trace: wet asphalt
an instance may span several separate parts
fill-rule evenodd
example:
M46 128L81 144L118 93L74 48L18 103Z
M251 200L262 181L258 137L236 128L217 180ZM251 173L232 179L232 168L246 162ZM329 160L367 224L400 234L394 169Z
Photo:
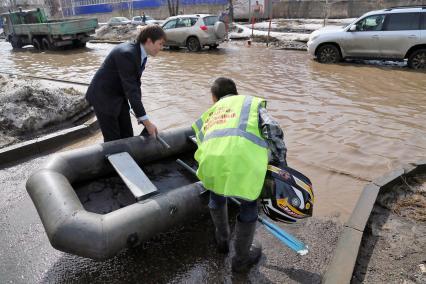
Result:
M241 275L231 273L230 258L216 252L213 238L214 232L209 216L195 216L183 227L174 228L170 231L160 235L136 248L125 250L114 258L104 261L96 261L60 252L51 246L35 208L25 188L25 182L30 175L46 162L49 157L39 157L32 160L0 170L0 265L0 283L319 283L334 250L341 227L336 220L328 218L313 218L297 225L279 225L302 240L309 246L310 252L305 256L298 255L283 245L259 225L256 235L263 245L263 253L260 263L247 274ZM231 208L231 221L235 219L237 208Z

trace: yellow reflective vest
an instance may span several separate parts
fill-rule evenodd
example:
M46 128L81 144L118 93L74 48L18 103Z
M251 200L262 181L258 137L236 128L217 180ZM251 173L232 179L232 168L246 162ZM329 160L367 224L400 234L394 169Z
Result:
M266 102L261 98L239 95L233 95L219 100L196 121L192 126L195 132L198 146L195 157L199 165L197 172L198 177L206 188L220 195L241 198L247 200L256 200L260 195L263 185L268 163L267 143L261 135L259 128L259 117L258 110L260 105L266 106Z

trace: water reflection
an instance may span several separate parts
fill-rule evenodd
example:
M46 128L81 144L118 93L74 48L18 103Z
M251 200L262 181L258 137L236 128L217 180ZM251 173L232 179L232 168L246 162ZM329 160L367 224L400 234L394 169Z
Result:
M372 65L347 63L332 65L324 65L311 60L305 52L266 49L253 46L249 48L233 44L225 44L215 52L190 53L185 51L163 51L158 57L149 59L142 81L142 89L145 105L161 129L183 126L192 123L211 103L209 88L214 79L219 76L229 76L235 80L241 94L252 94L268 99L268 109L284 128L290 164L303 171L313 180L317 195L316 214L327 215L337 212L345 219L351 211L364 184L402 163L411 162L424 158L426 146L426 130L424 124L426 117L426 82L424 73L410 71L399 65ZM113 46L109 44L89 44L85 49L60 52L35 53L30 49L20 52L12 52L8 43L0 42L1 65L0 70L79 81L88 82Z

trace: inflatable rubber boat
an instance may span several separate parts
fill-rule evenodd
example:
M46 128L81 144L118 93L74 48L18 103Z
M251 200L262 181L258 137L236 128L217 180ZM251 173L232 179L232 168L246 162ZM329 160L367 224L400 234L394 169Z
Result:
M189 128L160 133L161 140L150 137L138 136L56 154L46 164L28 179L26 187L38 212L52 246L61 251L97 260L102 260L112 257L124 249L136 246L159 233L168 231L174 226L183 224L207 211L205 190L189 171L177 163L175 159L185 159L189 165L197 146L190 140L194 132Z

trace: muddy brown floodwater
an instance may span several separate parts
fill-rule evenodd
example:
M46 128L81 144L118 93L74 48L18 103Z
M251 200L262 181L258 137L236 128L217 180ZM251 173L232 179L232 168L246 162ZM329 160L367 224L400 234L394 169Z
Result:
M305 173L313 181L316 197L315 216L338 216L343 221L347 219L355 204L363 186L369 181L381 175L397 165L423 158L426 150L426 73L412 72L402 65L369 63L348 63L336 65L323 65L311 60L306 52L267 49L255 46L245 47L243 43L222 44L216 52L189 53L183 50L177 52L165 51L155 58L150 58L142 81L143 101L153 120L161 130L189 125L211 104L209 86L217 76L229 76L236 81L240 94L258 95L267 99L269 112L275 117L285 131L285 140L288 147L288 163ZM88 82L113 46L109 44L90 44L84 49L70 51L37 53L30 48L16 52L12 51L9 43L0 42L0 72L11 72L83 82Z

